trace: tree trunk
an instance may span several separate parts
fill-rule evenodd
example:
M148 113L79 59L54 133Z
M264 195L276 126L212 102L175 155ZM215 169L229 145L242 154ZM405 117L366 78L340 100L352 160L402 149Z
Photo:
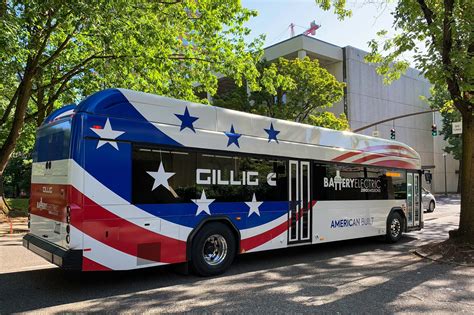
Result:
M462 157L459 161L459 167L458 176L457 193L460 194L462 193Z
M0 211L1 211L6 215L8 214L10 209L9 208L8 204L5 202L4 193L3 176L1 172L0 174Z
M24 77L18 88L19 92L17 101L13 120L11 128L5 141L0 149L0 175L3 174L10 157L14 150L21 131L24 124L24 120L28 105L29 100L31 96L32 84L32 80L33 74L30 72L26 72Z
M463 122L462 147L463 145L461 170L462 182L461 207L459 227L458 231L453 231L450 236L465 242L474 243L474 117L470 110L467 115L463 115Z

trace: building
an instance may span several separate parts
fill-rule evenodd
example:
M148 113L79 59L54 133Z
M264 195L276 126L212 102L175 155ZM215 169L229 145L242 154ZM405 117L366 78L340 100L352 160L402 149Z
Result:
M344 112L347 116L352 130L359 128L377 121L405 114L430 110L429 105L421 98L430 96L430 83L415 69L410 68L401 78L390 85L384 85L382 78L375 72L375 66L364 62L365 51L349 46L341 47L304 35L299 35L265 48L264 57L270 61L280 57L289 58L303 58L307 56L312 59L318 59L321 65L331 73L339 80L347 83L343 101L335 105L332 110L337 114ZM443 193L445 189L445 173L448 192L455 192L457 188L459 163L449 155L443 156L445 143L442 136L432 136L431 129L433 122L441 127L441 118L439 114L428 113L392 121L361 131L362 134L372 135L374 130L378 130L380 137L390 138L390 131L393 127L396 131L396 140L406 143L418 151L421 157L423 168L433 173L433 179L431 184L424 182L423 186L437 193Z

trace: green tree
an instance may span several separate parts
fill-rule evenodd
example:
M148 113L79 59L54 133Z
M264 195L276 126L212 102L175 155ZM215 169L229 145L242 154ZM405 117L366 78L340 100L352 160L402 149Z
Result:
M29 194L30 183L31 177L31 165L32 161L29 154L13 154L5 170L4 175L4 188L6 197L18 198L22 193Z
M124 87L197 101L194 91L216 92L216 73L222 73L241 84L244 76L250 85L254 85L257 73L254 60L258 60L261 43L261 38L246 44L245 37L250 32L243 24L256 13L241 6L240 1L226 0L171 0L167 1L135 0L64 1L60 0L5 0L0 2L0 179L25 125L31 124L33 130L57 105L76 101L98 90L110 87Z
M457 109L454 106L446 87L436 87L436 86L431 89L431 95L428 101L429 104L432 109L436 109L440 111L442 118L442 128L440 132L447 144L444 151L452 155L454 159L459 160L462 164L462 139L461 135L452 133L452 123L461 121L461 115ZM462 171L460 169L459 175L457 192L460 192L461 186Z
M309 115L309 123L316 126L319 126L336 130L349 130L349 123L345 114L341 113L338 118L333 112L320 112Z
M324 68L320 67L318 60L311 60L307 56L303 59L294 59L290 60L281 58L274 62L261 61L258 65L260 75L258 79L260 90L248 94L245 88L235 89L223 96L216 98L214 105L240 110L277 118L306 123L336 129L348 129L347 118L343 115L337 117L333 114L324 111L342 99L344 83L338 82L335 77Z
M460 221L458 230L450 232L450 237L474 243L474 30L474 1L470 0L398 0L393 15L395 19L393 29L397 34L392 37L387 37L388 32L384 30L379 32L380 39L370 41L371 53L367 56L366 60L378 65L377 72L382 75L387 83L399 78L402 72L406 70L409 64L404 58L407 51L412 54L417 68L436 86L446 86L454 108L458 111L462 118L463 127L462 146L461 184L462 188ZM341 19L348 15L344 13L345 0L315 0L316 4L326 10L333 8Z
M460 161L462 157L462 137L458 134L452 134L452 123L461 121L462 118L460 112L455 108L448 92L445 87L435 87L431 89L431 95L428 101L429 104L432 109L437 109L441 113L442 119L442 126L440 133L447 142L447 144L443 151L453 155L453 158Z

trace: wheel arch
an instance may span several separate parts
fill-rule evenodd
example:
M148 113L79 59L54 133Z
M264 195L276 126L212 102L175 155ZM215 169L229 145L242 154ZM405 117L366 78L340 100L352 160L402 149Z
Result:
M230 229L234 236L236 241L236 254L240 253L240 245L241 235L239 230L231 220L226 216L215 216L213 217L208 217L202 220L192 231L189 235L187 239L186 246L186 261L190 261L193 240L197 233L206 225L210 223L219 222L224 224Z
M398 207L395 207L391 208L390 212L387 217L386 222L387 225L390 217L393 213L397 213L400 214L403 220L403 227L402 231L405 232L407 232L407 219L405 213L402 209L403 208L396 206Z

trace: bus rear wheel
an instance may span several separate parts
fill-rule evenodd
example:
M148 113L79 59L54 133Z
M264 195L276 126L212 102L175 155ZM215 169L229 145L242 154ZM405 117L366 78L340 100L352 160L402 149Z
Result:
M389 217L387 221L387 227L386 238L387 242L391 243L395 243L396 242L402 237L403 229L403 221L404 223L402 216L397 212L392 212Z
M236 241L234 235L226 225L218 222L213 222L205 225L197 234L192 241L191 256L191 264L195 273L201 276L212 276L221 274L227 270L232 263L235 256L236 248Z

